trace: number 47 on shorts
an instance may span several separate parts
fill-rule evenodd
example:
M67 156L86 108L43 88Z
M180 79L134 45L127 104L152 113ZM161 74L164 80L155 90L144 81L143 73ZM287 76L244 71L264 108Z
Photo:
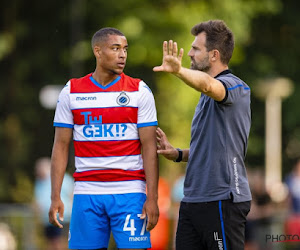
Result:
M131 236L135 236L135 231L137 230L135 226L135 221L134 219L130 219L131 215L132 214L128 214L126 217L123 229L123 231L130 231ZM140 236L143 236L145 232L146 223L146 219L143 220L143 224L140 234ZM140 218L142 214L137 214L137 218L138 217Z

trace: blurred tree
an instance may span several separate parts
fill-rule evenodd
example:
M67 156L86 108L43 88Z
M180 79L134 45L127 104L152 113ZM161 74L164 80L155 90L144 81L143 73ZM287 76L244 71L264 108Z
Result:
M142 78L151 88L155 95L158 112L159 123L169 136L172 143L182 147L188 147L190 136L190 126L194 110L200 94L186 86L173 76L162 73L153 73L152 68L162 62L162 41L172 39L185 49L184 66L189 66L189 59L186 55L194 38L189 31L194 24L210 19L224 19L234 32L236 39L236 47L232 60L232 68L251 85L258 75L263 75L271 69L287 76L292 73L295 78L298 73L282 61L276 59L287 56L285 50L278 51L278 46L290 47L296 42L289 34L294 30L292 21L297 19L296 9L293 5L296 1L288 0L283 6L280 0L231 0L225 1L219 0L207 1L185 0L178 1L162 0L153 1L149 0L139 1L135 0L119 1L90 0L44 1L31 0L30 2L18 0L0 2L0 64L2 88L0 95L0 157L1 161L0 176L0 201L27 201L17 196L30 197L31 187L27 183L27 178L34 180L33 165L38 157L51 155L54 131L52 125L54 110L47 110L39 104L39 90L46 85L64 85L70 78L78 77L93 71L95 67L95 60L89 45L92 34L101 27L112 26L120 29L126 34L129 44L128 61L125 72L134 77ZM255 100L253 107L253 124L248 157L249 164L263 164L263 133L261 129L264 123L262 104ZM171 178L178 174L179 168L169 171L173 164L162 160L162 174ZM282 27L280 39L276 48L273 34L268 29L272 25L274 33L279 23L286 21L289 25ZM291 116L285 129L295 126L296 119ZM285 14L292 9L294 14L290 20L281 13L281 7ZM75 168L70 158L70 173ZM14 190L14 195L3 190ZM264 61L257 67L258 61ZM300 136L299 131L293 131ZM263 40L259 35L264 34ZM23 182L18 179L25 178ZM273 53L274 49L279 54Z

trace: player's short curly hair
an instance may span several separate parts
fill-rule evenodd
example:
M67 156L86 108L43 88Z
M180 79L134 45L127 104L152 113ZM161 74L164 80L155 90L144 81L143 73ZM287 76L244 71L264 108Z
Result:
M125 36L121 31L115 28L110 27L106 27L97 31L93 36L91 42L92 48L98 43L104 41L108 36L109 35L114 35Z
M231 58L234 48L234 38L233 34L230 29L226 26L225 22L221 20L211 20L209 21L200 23L196 25L191 29L191 33L195 36L196 36L202 32L206 32L206 45L207 51L212 51L210 50L217 49L220 53L220 58L222 63L227 64L228 64Z

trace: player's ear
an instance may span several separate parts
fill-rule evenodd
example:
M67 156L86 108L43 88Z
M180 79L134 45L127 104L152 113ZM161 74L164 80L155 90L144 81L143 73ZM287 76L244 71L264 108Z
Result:
M95 45L93 49L94 56L97 58L99 58L101 53L101 48L99 47L101 46Z

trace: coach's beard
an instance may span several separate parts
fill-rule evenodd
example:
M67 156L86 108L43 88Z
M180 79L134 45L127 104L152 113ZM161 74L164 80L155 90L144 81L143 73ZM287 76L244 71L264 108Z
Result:
M209 62L207 63L196 64L192 59L190 69L195 70L197 70L202 71L207 73L211 68L211 66Z

